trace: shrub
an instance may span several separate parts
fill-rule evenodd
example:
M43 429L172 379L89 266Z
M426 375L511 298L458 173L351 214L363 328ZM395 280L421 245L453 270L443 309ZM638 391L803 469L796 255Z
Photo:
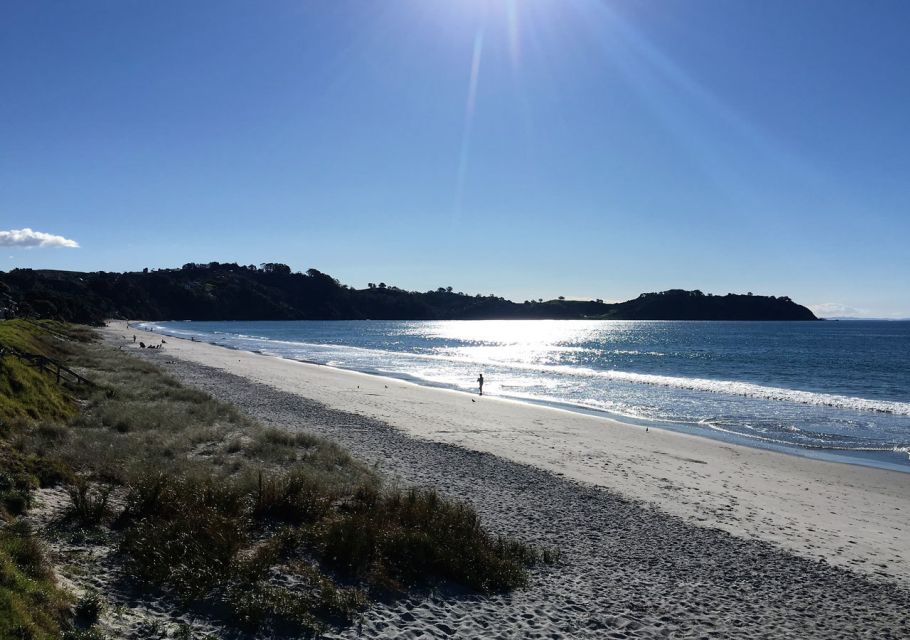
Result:
M293 588L269 583L266 578L271 551L241 564L235 574L236 578L226 591L226 600L240 625L249 629L255 629L268 619L279 625L301 629L310 633L320 633L325 627L324 621L340 623L350 622L359 611L365 608L367 602L365 594L356 588L340 587L316 567L302 562L284 568L284 572L292 578Z
M120 548L126 557L127 565L132 575L141 581L174 589L184 599L191 600L203 597L228 574L232 560L248 539L247 499L231 484L218 484L209 480L194 482L184 478L174 480L158 474L141 481L130 491L124 516L127 526Z
M352 576L364 579L374 586L397 590L436 578L453 580L483 592L491 592L524 586L527 579L526 566L541 558L540 552L520 542L493 537L482 528L475 512L468 505L443 499L433 491L412 489L406 492L395 491L384 495L370 487L362 487L342 510L307 531L312 542L325 562Z
M288 473L265 477L260 472L253 513L254 517L261 520L270 519L292 524L317 521L327 514L337 496L330 486L301 469L296 469Z
M100 487L92 485L86 479L79 477L69 491L70 503L64 514L64 520L86 527L96 527L104 522L110 514L109 501L111 487L107 486Z
M96 591L86 591L79 599L74 608L74 614L78 622L83 626L91 626L97 622L104 608L104 600Z

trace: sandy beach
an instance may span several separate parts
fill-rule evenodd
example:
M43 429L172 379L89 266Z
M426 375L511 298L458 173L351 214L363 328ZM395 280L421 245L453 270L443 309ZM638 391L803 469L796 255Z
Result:
M292 429L312 430L332 438L402 482L425 484L470 501L494 529L565 550L561 567L542 570L529 590L487 600L465 595L444 599L441 594L380 606L369 613L359 631L370 637L688 637L906 637L910 632L910 539L904 534L910 524L910 474L827 462L722 443L678 433L628 425L590 415L435 388L167 337L162 350L140 350L130 337L157 345L162 337L114 322L104 331L107 340L157 362L181 380L234 403L263 422Z

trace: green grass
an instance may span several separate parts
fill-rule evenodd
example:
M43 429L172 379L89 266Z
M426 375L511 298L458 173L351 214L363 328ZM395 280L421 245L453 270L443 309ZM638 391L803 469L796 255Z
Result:
M54 377L35 368L11 355L0 358L0 436L13 427L28 424L38 420L65 421L75 414L76 409L66 388L57 384ZM38 325L19 320L0 321L0 347L7 346L23 351L55 358L64 357L68 350L64 343Z
M55 584L40 545L27 527L19 523L0 528L0 640L27 638L38 640L59 638L68 616L69 599Z
M75 413L75 408L69 395L64 388L56 384L55 379L13 356L8 355L0 358L0 430L8 431L12 427L40 420L66 420Z

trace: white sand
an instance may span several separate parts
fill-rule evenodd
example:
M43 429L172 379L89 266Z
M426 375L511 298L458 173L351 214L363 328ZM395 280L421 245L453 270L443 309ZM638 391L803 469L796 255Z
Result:
M729 444L694 436L624 424L604 418L494 398L420 386L411 383L239 351L165 336L167 344L155 355L163 360L177 358L215 367L286 392L297 393L337 409L384 421L412 436L452 444L534 466L583 483L606 488L702 526L719 528L742 538L760 538L807 558L820 558L873 577L910 586L910 474L815 460ZM139 339L156 345L162 337L113 321L107 331L111 338L137 335Z

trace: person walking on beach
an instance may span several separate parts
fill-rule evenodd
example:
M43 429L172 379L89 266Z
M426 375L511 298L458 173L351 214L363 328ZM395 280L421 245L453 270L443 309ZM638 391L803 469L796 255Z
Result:
M133 335L133 343L136 343L136 335Z
M482 372L478 377L477 381L479 386L479 395L482 396L483 394L483 390L484 378Z

